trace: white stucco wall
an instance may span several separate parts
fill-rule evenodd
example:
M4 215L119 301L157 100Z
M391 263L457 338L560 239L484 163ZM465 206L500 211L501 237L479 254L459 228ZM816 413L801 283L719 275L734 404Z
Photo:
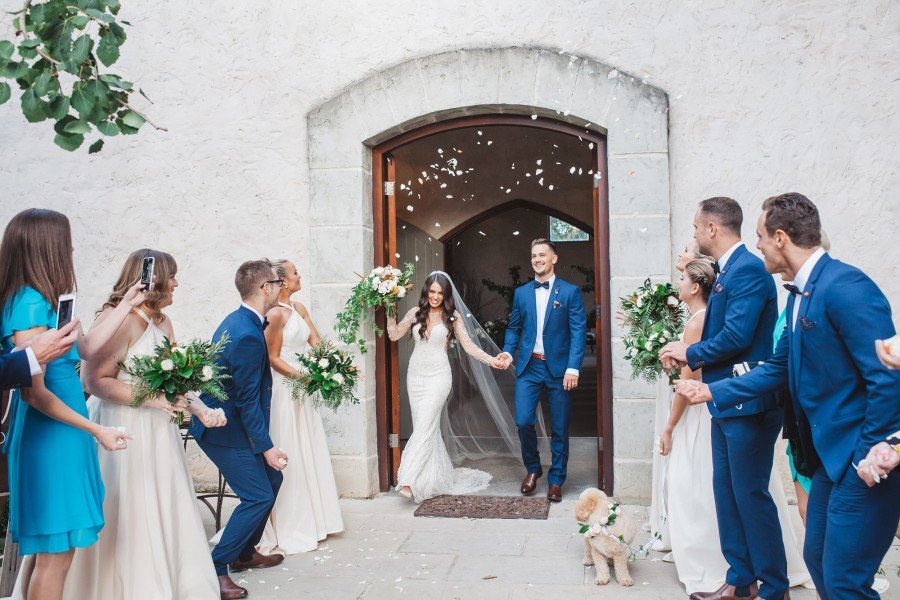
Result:
M259 5L222 2L125 4L123 18L133 23L117 71L139 84L156 104L134 101L170 131L162 134L147 127L137 136L109 140L101 155L69 154L53 146L51 124L26 125L15 99L0 108L0 224L27 205L61 209L73 218L82 318L88 318L110 286L126 253L145 244L168 250L179 260L181 285L170 313L181 336L208 335L237 301L231 280L237 263L263 255L296 257L302 271L309 255L307 112L354 82L404 61L459 48L530 46L560 49L628 71L668 94L672 253L688 238L695 202L711 195L732 195L744 205L749 222L743 231L750 241L759 205L766 196L788 190L801 191L818 203L836 255L865 269L895 302L900 298L900 251L894 242L900 209L896 152L900 139L897 102L900 65L896 58L900 7L886 0L858 4L828 0L803 4L755 1L697 3L691 8L671 2L521 2L467 3L464 9L444 2L306 3L277 0ZM16 10L22 3L0 0L0 10ZM8 18L0 28L9 37Z

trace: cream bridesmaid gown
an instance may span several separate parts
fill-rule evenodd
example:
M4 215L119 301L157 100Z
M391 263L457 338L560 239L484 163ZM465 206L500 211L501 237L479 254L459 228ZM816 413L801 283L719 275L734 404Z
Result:
M273 443L288 455L291 464L283 472L284 479L258 548L261 554L281 553L286 555L312 551L329 535L343 531L344 527L340 510L339 499L322 420L315 406L308 400L294 401L284 377L273 369L273 380L270 425L270 435ZM292 312L284 326L281 358L296 369L300 367L296 354L306 352L310 332L308 325L291 304L279 303Z
M688 405L672 433L672 446L665 474L668 535L678 576L688 593L714 591L724 584L728 566L721 552L713 489L713 474L711 432L711 415L705 405ZM812 581L803 561L800 542L793 530L791 516L777 468L774 464L768 489L777 508L786 554L788 575L791 587L800 585L811 587ZM698 311L691 319L699 316L706 311Z
M64 600L82 600L89 598L108 600L215 600L219 598L219 587L178 428L164 412L155 409L130 407L91 396L87 402L90 418L103 426L123 426L134 439L129 441L127 450L116 452L99 451L99 463L106 492L103 508L105 523L97 544L77 550L66 580ZM151 354L155 346L163 341L164 333L139 309L134 309L148 324L144 333L127 352L125 361L136 355ZM116 378L126 383L131 378L121 370Z

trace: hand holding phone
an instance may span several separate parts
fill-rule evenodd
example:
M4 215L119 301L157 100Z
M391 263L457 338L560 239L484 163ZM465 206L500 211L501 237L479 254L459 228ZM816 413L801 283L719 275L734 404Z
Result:
M149 256L143 259L142 266L140 283L144 286L144 290L148 291L152 291L155 266L155 257Z

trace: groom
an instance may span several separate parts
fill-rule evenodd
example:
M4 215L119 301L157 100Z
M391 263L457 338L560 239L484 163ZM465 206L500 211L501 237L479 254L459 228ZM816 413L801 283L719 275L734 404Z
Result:
M562 498L562 486L566 478L569 441L568 432L571 403L571 391L577 387L586 341L586 317L579 287L556 278L554 270L558 258L554 244L548 239L541 238L532 241L531 262L536 277L516 290L505 338L504 351L500 356L505 368L515 359L517 380L515 390L516 418L523 460L527 473L521 487L522 495L532 494L542 471L535 429L537 408L541 392L546 390L550 409L552 462L548 477L549 484L547 498L558 503Z
M274 566L282 562L284 557L280 555L263 556L254 549L260 539L283 478L281 472L287 465L287 455L273 445L268 433L272 384L271 374L263 331L267 324L264 315L278 303L278 294L283 283L268 260L244 262L237 271L234 281L242 300L241 306L225 318L214 334L214 342L227 334L228 340L217 360L228 377L223 384L229 400L223 403L204 394L201 398L210 408L222 408L228 419L226 427L207 429L199 419L192 420L190 432L201 448L218 468L241 502L232 514L212 555L219 582L221 599L246 598L247 590L236 585L228 575L229 563L233 572Z
M719 590L692 594L691 600L724 600L761 597L770 600L786 598L789 586L786 557L776 507L768 490L773 466L775 443L782 426L782 412L773 393L768 391L750 396L740 404L725 408L710 404L713 466L713 487L721 549L729 567L724 585ZM694 371L702 368L702 381L708 383L730 379L735 365L741 363L755 365L771 356L774 325L777 317L777 296L774 281L759 258L750 253L741 241L742 209L734 199L718 197L701 201L694 219L695 238L702 253L714 257L717 276L708 304L701 342L688 346L682 342L669 343L659 355L667 369L686 364ZM757 580L763 585L757 591Z

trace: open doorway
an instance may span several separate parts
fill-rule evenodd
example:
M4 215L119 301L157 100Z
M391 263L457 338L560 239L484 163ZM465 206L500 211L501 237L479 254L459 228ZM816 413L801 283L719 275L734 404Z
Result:
M375 263L400 265L411 261L417 268L413 291L399 308L401 314L416 304L423 281L435 269L449 272L473 314L501 348L513 290L533 277L530 265L530 241L546 236L558 244L557 276L581 287L588 320L588 343L578 389L573 397L567 486L597 485L612 492L612 411L609 310L596 311L596 306L609 307L608 234L605 139L601 134L543 118L497 115L464 118L433 124L389 140L373 149L373 200L375 231ZM382 491L394 484L402 446L412 430L405 387L406 369L414 343L407 338L395 344L381 338L376 344L379 471ZM495 475L489 493L515 493L525 471L517 457L475 466ZM448 410L462 410L467 402L477 402L466 385L455 378ZM549 463L550 452L542 452L542 460ZM502 392L512 395L512 382Z

